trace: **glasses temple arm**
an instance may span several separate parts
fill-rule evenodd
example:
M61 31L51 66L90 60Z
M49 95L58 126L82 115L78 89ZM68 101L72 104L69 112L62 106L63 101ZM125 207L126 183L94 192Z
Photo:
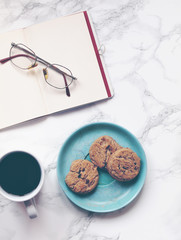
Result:
M12 46L17 48L25 52L26 53L30 54L31 56L35 56L37 61L43 64L48 66L58 72L62 74L64 74L69 77L70 77L74 80L78 79L77 78L64 72L65 71L61 71L61 70L56 68L51 64L45 60L41 58L27 50L19 46L14 43L12 43Z
M63 73L63 76L66 88L66 95L70 97L70 90L69 90L66 78Z
M14 58L19 57L28 57L33 59L34 61L35 59L36 58L27 55L25 54L20 54L16 55L2 59L0 61L1 64L3 64L9 61ZM57 68L56 67L56 71L60 72L58 71L60 71L63 76L65 84L66 91L66 95L69 96L70 96L70 92L68 86L66 78L64 74L62 74L62 71ZM52 67L53 69L53 66ZM55 70L55 67L54 68Z
M17 54L19 55L15 55L10 57L4 58L0 60L0 63L3 64L9 61L14 58L19 57L24 57L33 58L31 59L35 60L35 58L27 55L25 54ZM63 76L65 84L66 91L66 95L69 96L70 96L70 92L68 86L66 78L64 74L65 73L62 73L62 71L55 67L51 65L53 69L62 74Z
M32 59L35 60L35 58L25 54L17 54L19 55L15 55L10 57L4 58L0 60L0 63L3 64L11 60L12 59L13 59L17 57L27 57Z

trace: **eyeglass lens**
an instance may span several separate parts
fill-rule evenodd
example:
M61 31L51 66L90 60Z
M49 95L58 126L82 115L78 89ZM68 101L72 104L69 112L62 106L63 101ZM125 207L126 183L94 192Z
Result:
M17 67L26 70L30 69L35 66L36 66L36 62L42 63L43 64L47 66L43 70L44 77L46 82L51 86L58 89L63 89L68 87L72 82L74 77L73 77L72 73L69 69L58 64L50 64L44 60L36 56L34 52L29 48L23 44L13 44L10 50L10 52L11 62Z
M56 64L53 64L45 69L44 70L44 74L46 82L50 85L56 88L61 89L62 89L68 86L72 83L73 80L72 77L66 76L65 74L61 74L59 73L63 72L71 76L72 76L72 74L70 70L60 65Z
M22 44L18 44L16 45L11 47L10 52L10 57L14 57L11 60L11 61L15 66L20 68L23 69L28 69L33 65L36 63L36 57L34 52L30 49L24 45ZM22 50L23 49L25 50Z

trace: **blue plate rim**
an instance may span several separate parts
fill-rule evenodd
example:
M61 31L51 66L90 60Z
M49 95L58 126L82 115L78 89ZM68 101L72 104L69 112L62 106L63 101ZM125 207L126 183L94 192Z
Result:
M141 191L144 185L147 173L147 161L145 152L141 144L134 134L129 131L125 128L117 124L109 122L96 122L92 123L86 124L72 132L66 139L59 151L57 163L57 176L58 182L64 193L69 200L74 204L82 209L92 212L101 213L107 213L116 211L121 209L125 207L131 203L137 197ZM83 206L74 200L74 202L69 195L69 194L62 184L61 182L60 171L59 173L58 168L60 161L60 157L64 148L69 140L80 131L92 126L96 126L94 125L106 125L113 126L119 128L124 131L134 139L139 146L142 151L142 153L144 156L144 166L145 164L144 171L144 178L141 185L140 186L137 190L135 194L127 201L118 207L107 209L96 209L94 210L91 208Z

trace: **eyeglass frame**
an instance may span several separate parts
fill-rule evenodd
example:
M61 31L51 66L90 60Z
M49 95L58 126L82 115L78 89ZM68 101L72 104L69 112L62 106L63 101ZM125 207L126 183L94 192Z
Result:
M46 66L45 70L44 68L43 70L44 78L47 84L48 84L52 87L56 88L57 89L66 89L66 95L69 96L70 96L70 91L68 87L73 81L73 80L77 80L77 78L73 76L71 70L59 64L52 64L36 55L35 52L25 45L21 43L16 44L12 42L11 45L11 47L9 53L9 57L1 59L0 62L2 64L3 64L11 60L12 63L17 67L23 70L29 70L37 66L36 62L38 62ZM60 88L50 84L47 80L46 77L46 70L48 67L62 75L64 80L65 86L64 88ZM32 58L35 62L29 67L28 68L24 68L20 67L13 62L12 59L18 57L26 57L31 58L32 55ZM12 56L11 55L11 51L14 47L19 49L30 55L23 54L20 54ZM64 68L68 70L71 74L72 75L70 75L56 67L53 65L56 65ZM66 76L71 78L72 79L72 82L68 85L67 83ZM19 46L17 45L21 45L25 47L25 48ZM30 51L26 50L29 49ZM28 49L25 49L26 48Z

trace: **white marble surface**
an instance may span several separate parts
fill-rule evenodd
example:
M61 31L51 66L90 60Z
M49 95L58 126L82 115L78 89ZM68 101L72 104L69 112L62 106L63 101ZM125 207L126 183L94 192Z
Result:
M19 1L7 0L0 0L0 32L11 30L82 10L89 10L100 42L105 45L106 50L104 56L106 66L114 89L115 95L111 100L94 104L74 110L27 122L0 132L0 155L8 151L16 149L26 150L37 156L45 168L46 174L45 183L41 192L37 197L37 206L40 216L34 220L28 219L23 205L9 201L0 195L0 240L7 240L124 240L181 240L181 234L181 129L181 0L95 0L49 1L23 0ZM66 197L57 183L56 170L56 164L58 152L66 138L74 131L85 124L102 121L113 122L126 128L134 134L140 141L146 153L148 164L148 170L145 185L139 197L127 207L112 213L100 214L87 212L73 205Z

